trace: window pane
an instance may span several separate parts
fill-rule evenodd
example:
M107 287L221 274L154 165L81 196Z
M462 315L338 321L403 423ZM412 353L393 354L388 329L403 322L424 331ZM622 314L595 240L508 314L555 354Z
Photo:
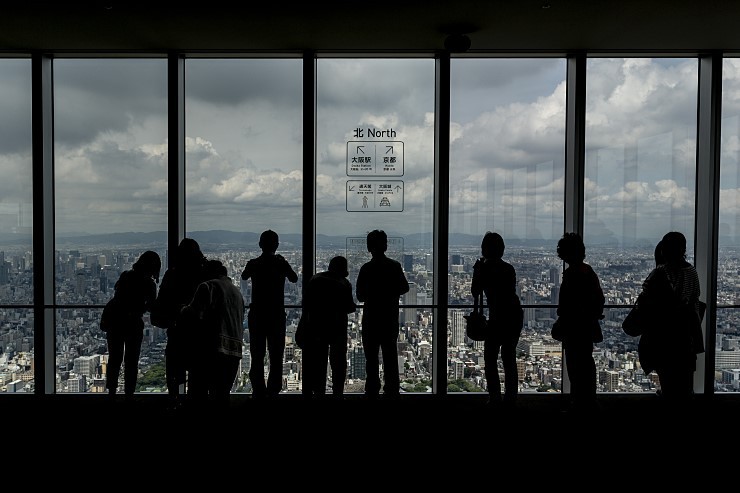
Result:
M326 270L329 260L336 255L345 255L349 262L349 280L356 288L356 277L361 265L370 259L366 244L366 234L373 229L385 230L389 239L388 256L402 263L412 290L400 300L403 305L417 305L417 309L400 309L400 334L397 347L402 390L418 392L420 382L429 382L431 378L431 359L422 355L422 347L432 343L432 250L434 174L434 59L319 59L317 66L317 137L316 215L317 271ZM345 392L362 392L366 378L362 342L360 336L362 309L350 316L348 356L349 366Z
M0 304L29 304L33 302L32 209L32 147L31 124L31 62L26 59L0 60L0 146L0 171L2 175L0 182L0 282Z
M738 271L737 266L740 259L740 59L726 58L723 64L723 89L721 135L721 157L719 219L719 244L717 282L717 305L729 307L717 310L716 319L715 360L715 392L739 392L740 385L740 346L739 313L735 305L740 305L740 294L738 288Z
M186 235L197 240L206 256L223 262L235 284L240 285L247 304L251 301L252 281L241 281L241 274L248 260L260 256L259 235L268 228L278 233L280 242L277 253L284 257L299 275L298 283L285 282L285 301L287 308L287 336L292 338L300 313L296 308L301 302L303 191L303 100L302 59L187 59L186 64ZM299 360L290 349L285 349L283 391L298 391ZM252 363L246 341L235 391L252 391L247 375Z
M451 83L449 265L449 301L451 307L473 304L470 289L473 264L481 256L480 245L486 230L502 234L506 247L504 259L516 269L519 297L525 306L525 326L520 339L517 355L521 391L559 390L560 354L540 349L553 343L549 335L554 315L553 287L558 284L561 264L556 255L555 246L563 231L565 116L565 88L566 66L564 59L452 59ZM484 374L483 343L466 339L464 315L471 310L467 308L450 310L448 324L450 337L448 347L448 391L485 391L488 387ZM499 375L503 385L503 372L500 368ZM524 367L533 368L525 374Z
M56 273L56 301L61 305L102 305L107 301L121 272L130 268L139 255L147 250L157 251L164 262L167 225L167 136L166 61L151 59L59 59L54 61L54 149ZM92 310L71 308L57 311L57 363L60 372L67 371L81 377L74 369L76 357L102 354L107 350L104 335L98 328L99 317ZM88 392L94 389L96 376L85 375L76 386L63 386L60 391ZM151 329L152 347L165 340L164 330L153 329L147 322L147 330ZM149 359L149 343L142 346L141 360Z
M617 59L590 59L587 65L585 204L584 240L586 244L587 261L599 276L608 304L633 304L645 278L655 265L653 248L668 231L680 231L687 237L689 256L693 250L695 204L696 140L698 61L694 59L621 58ZM596 346L597 371L603 372L622 368L620 358L626 346L633 347L635 340L622 332L621 322L628 310L606 310L603 323L604 341ZM599 387L604 392L614 388ZM655 390L642 386L642 390Z

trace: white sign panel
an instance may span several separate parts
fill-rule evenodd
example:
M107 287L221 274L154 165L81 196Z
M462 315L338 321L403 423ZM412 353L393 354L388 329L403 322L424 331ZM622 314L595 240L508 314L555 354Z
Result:
M347 141L347 176L404 176L404 143L400 141Z
M403 189L404 183L402 180L388 180L384 181L366 180L348 180L346 187L346 210L349 212L402 212L404 207Z

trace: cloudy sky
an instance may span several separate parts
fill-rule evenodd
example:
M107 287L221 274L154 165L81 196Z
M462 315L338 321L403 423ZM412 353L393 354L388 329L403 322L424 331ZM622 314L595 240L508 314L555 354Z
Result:
M433 230L434 164L434 60L320 59L317 70L317 233L353 237L378 227L392 234L428 233ZM563 59L457 59L452 61L450 180L450 202L450 231L477 235L495 229L510 238L553 239L562 235L566 70ZM186 61L186 221L188 231L212 230L300 232L302 201L302 142L315 136L302 133L302 60L192 60ZM166 230L167 101L166 60L59 60L54 61L55 175L56 230L58 234ZM589 59L587 81L586 236L605 238L655 238L671 228L693 235L694 179L698 63L696 59ZM0 61L0 172L0 231L30 225L30 63L26 60ZM722 234L738 235L738 120L740 64L727 61L723 86ZM402 147L401 176L379 173L369 176L348 176L347 165L353 141ZM358 211L348 188L360 182L389 183L403 190L391 196L394 213L377 206ZM389 131L381 138L356 137L356 128Z

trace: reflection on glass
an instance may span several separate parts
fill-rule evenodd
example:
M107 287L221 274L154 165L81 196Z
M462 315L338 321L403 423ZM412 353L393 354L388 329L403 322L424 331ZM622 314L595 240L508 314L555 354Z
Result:
M720 180L718 268L717 277L717 305L733 308L718 309L716 317L715 362L715 392L740 392L740 319L736 306L740 304L738 293L738 267L740 260L740 60L735 58L726 58L723 63Z
M521 392L561 390L561 346L550 338L550 328L555 316L552 304L556 303L562 263L557 257L555 247L563 231L565 115L565 87L566 67L564 59L453 59L451 65L451 94L448 289L450 306L473 304L470 289L473 264L481 256L480 243L486 231L499 232L505 240L504 259L513 265L517 273L518 293L525 308L524 327L517 352ZM465 336L463 315L471 310L467 309L450 309L448 317L448 392L488 391L485 378L482 343L470 341Z
M587 66L585 195L584 238L587 248L587 261L599 275L608 305L634 304L645 278L655 265L653 249L662 236L669 231L680 231L687 237L689 254L693 251L695 183L698 61L694 59L589 59ZM627 313L626 309L605 310L603 342L597 345L594 355L600 375L629 370L623 364L622 348L637 342L621 331L621 321ZM631 382L617 385L616 390L640 391L655 389L639 371ZM614 384L605 385L600 381L599 391L615 391Z
M0 118L0 183L0 304L29 304L33 302L32 220L33 216L32 199L32 166L31 105L31 62L27 59L0 59L0 107L2 111Z
M401 300L402 305L419 305L418 309L401 309L399 314L400 330L398 353L402 391L418 391L431 385L431 355L428 349L432 343L432 250L434 174L434 61L429 59L320 59L317 63L317 128L316 217L317 271L326 269L331 258L336 255L347 256L349 264L349 278L354 290L357 275L362 264L370 259L366 243L367 232L376 229L384 230L389 238L388 256L401 262L412 288ZM350 319L346 393L363 392L365 377L364 355L360 337L362 311L361 307Z
M57 311L56 328L57 391L62 392L95 392L105 388L102 367L106 358L106 340L99 328L99 309L78 308L87 305L103 305L112 295L114 285L123 270L129 269L140 254L147 250L154 250L165 260L167 221L167 138L166 61L153 59L58 59L54 61L54 93L55 267L57 304L71 306ZM162 330L147 324L148 337L140 355L143 369L156 359L165 336Z
M206 256L223 262L235 284L241 287L247 306L251 300L252 281L241 281L241 273L247 261L260 255L259 235L269 229L278 232L280 243L277 253L283 256L299 275L299 283L285 282L285 303L288 307L300 305L302 286L302 236L303 198L302 59L187 59L185 68L186 190L186 235L197 240ZM299 392L300 352L296 354L288 340L283 362L286 373L283 379L283 392ZM233 391L251 392L247 374L253 363L249 354L248 331L245 331L245 341L238 382ZM300 311L289 307L287 321L289 337L297 324Z

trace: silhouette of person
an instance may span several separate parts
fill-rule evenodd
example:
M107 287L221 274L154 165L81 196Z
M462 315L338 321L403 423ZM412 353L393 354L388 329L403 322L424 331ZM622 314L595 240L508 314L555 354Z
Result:
M252 299L249 307L248 322L251 362L249 376L252 386L252 396L257 398L278 396L282 388L282 374L286 327L286 316L284 300L284 287L286 279L292 283L297 283L298 276L285 258L276 253L279 245L279 235L271 230L266 230L260 235L259 245L263 253L258 257L248 261L241 275L242 280L252 279ZM266 383L264 376L264 358L269 355L269 369Z
M667 232L656 249L656 267L645 279L639 299L640 306L654 315L650 318L652 324L641 337L645 339L640 341L640 360L644 370L648 373L654 370L658 376L660 384L660 394L664 401L671 404L687 404L693 396L693 379L696 366L696 338L702 335L692 333L692 315L697 315L694 321L699 320L699 305L700 287L698 274L694 266L686 261L686 238L681 232Z
M180 393L180 387L187 383L190 391L191 383L188 376L193 343L191 339L191 321L181 313L183 307L189 304L198 286L204 280L204 267L206 260L197 241L191 238L183 238L177 247L173 266L169 267L163 276L155 308L152 312L152 324L167 330L167 343L165 351L166 380L170 406L174 410L182 406L185 396Z
M399 298L410 289L400 262L387 257L387 236L384 231L375 229L367 234L367 248L372 256L371 260L361 266L356 282L356 297L363 305L361 337L365 353L367 378L365 388L365 395L369 398L377 398L381 389L379 356L382 351L384 381L383 386L384 396L388 398L398 397L400 390L400 383L397 350L397 342L399 334Z
M599 320L603 318L603 310L605 299L598 276L589 264L585 263L585 246L580 235L576 233L565 233L557 245L557 254L568 266L563 272L557 310L558 322L563 333L562 343L566 366L571 385L570 394L572 411L596 411L596 370L592 352L594 342L600 342L601 332Z
M664 263L665 263L665 258L662 249L662 247L663 243L661 239L656 245L654 252L655 265L656 267Z
M498 233L488 232L484 235L481 245L482 258L477 260L474 266L471 290L473 297L479 296L481 292L485 292L489 315L489 334L484 343L485 374L488 386L489 404L496 406L502 402L501 387L498 370L498 356L500 350L504 371L504 380L505 386L503 403L508 406L514 406L518 392L518 375L516 361L516 348L521 332L523 321L523 314L519 298L516 292L516 273L514 267L502 259L505 248L504 240Z
M240 289L235 286L222 262L218 260L209 260L205 263L204 275L207 280L199 284L191 302L183 308L183 315L194 320L195 330L194 338L200 342L201 352L198 365L203 370L194 372L195 378L202 378L203 382L198 382L189 393L189 398L201 405L209 400L219 407L228 407L232 388L236 378L242 353L245 305Z
M132 399L136 389L139 359L143 337L144 326L143 315L149 311L157 296L157 288L161 267L161 259L156 252L146 251L139 257L130 270L123 271L114 287L114 295L125 309L120 313L120 319L111 325L107 332L107 341L109 356L106 372L106 383L109 395L116 395L122 363L124 367L124 393L127 400Z
M316 273L309 281L307 287L304 308L309 314L309 332L306 346L303 351L304 371L303 395L307 397L323 397L326 392L327 370L327 357L331 368L332 380L332 397L339 399L343 397L347 368L347 334L348 314L356 311L351 284L348 280L348 266L347 259L341 255L331 258L327 271Z

